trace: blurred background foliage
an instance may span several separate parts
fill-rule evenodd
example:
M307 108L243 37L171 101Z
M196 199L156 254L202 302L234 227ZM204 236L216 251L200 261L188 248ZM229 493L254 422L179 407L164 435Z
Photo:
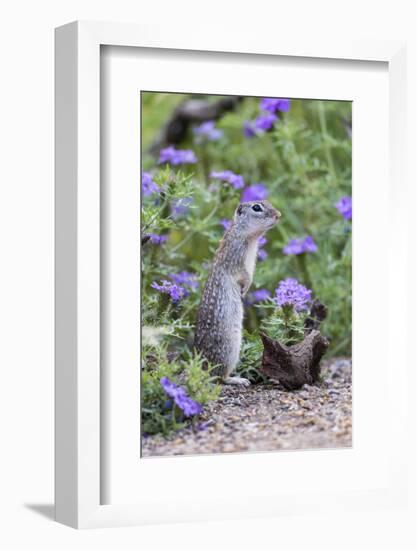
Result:
M292 99L288 112L277 112L278 118L269 131L260 132L248 139L243 132L244 124L260 115L260 98L243 98L234 109L217 119L214 128L222 130L222 135L213 141L198 138L193 130L199 125L191 125L181 141L174 147L193 151L198 162L175 165L157 162L159 151L155 154L155 142L175 109L195 96L169 93L141 92L141 121L142 172L149 173L160 192L142 193L141 217L142 235L152 235L152 239L142 245L142 341L145 346L163 344L174 360L183 357L192 346L194 326L202 289L215 251L224 232L221 220L230 220L241 198L243 190L210 177L212 171L229 170L244 177L245 188L260 183L268 190L268 200L283 213L280 224L266 234L267 242L263 247L268 256L258 262L251 291L246 300L245 314L246 348L250 347L263 319L273 303L256 303L253 292L260 289L268 289L272 298L280 281L289 277L294 278L313 291L313 297L321 300L328 308L328 316L321 329L330 341L328 356L351 354L351 221L343 217L335 206L342 196L351 196L351 102ZM183 285L186 294L178 301L151 286L164 280L174 281L173 277L185 271L193 275L194 285ZM312 235L318 251L300 254L284 254L283 250L290 240ZM201 100L217 102L222 96L197 96Z

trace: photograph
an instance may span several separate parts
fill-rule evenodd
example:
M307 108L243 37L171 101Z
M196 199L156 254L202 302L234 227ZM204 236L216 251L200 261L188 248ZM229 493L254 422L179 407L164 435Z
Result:
M141 458L155 457L351 448L352 444L352 102L326 99L216 95L141 90L139 97L141 149L138 153L141 175L140 211L141 289L141 363L137 371L140 378Z

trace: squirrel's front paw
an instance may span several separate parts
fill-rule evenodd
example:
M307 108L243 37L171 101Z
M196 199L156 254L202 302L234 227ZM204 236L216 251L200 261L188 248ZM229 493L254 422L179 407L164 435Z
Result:
M232 385L240 385L246 387L250 386L250 382L248 379L236 376L234 377L228 377L223 379L223 383L225 384Z

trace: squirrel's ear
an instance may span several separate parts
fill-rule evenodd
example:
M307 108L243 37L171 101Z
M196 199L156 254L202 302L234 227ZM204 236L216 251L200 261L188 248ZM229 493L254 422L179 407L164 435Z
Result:
M236 211L237 215L241 215L243 211L243 206L241 205L239 205Z

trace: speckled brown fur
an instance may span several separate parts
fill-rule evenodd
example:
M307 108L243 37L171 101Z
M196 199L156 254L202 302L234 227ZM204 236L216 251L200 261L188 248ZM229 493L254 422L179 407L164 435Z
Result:
M222 377L225 382L248 385L248 380L236 377L231 379L230 375L238 363L241 345L243 313L242 298L247 292L252 282L253 274L255 268L259 237L277 223L280 214L268 201L256 201L240 204L236 211L232 225L225 233L216 252L211 271L205 285L198 313L195 340L195 346L211 364L218 365L214 373ZM254 206L262 211L254 211Z

